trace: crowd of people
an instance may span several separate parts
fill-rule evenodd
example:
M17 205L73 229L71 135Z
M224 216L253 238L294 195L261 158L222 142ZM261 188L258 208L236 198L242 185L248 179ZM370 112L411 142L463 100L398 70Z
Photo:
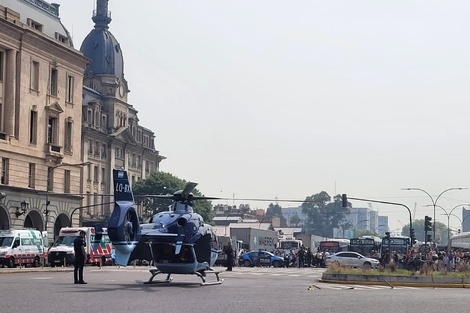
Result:
M276 250L275 253L277 255L284 258L284 267L325 267L325 261L326 257L330 255L330 251L323 252L318 248L316 252L310 250L312 249L302 246L298 251L292 250L289 251L285 250Z

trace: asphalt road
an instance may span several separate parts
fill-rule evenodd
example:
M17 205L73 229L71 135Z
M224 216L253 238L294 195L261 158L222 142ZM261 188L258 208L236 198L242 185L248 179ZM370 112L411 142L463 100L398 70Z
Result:
M233 313L250 312L369 312L373 311L394 313L420 311L427 312L466 311L469 291L465 289L442 289L407 287L366 286L342 284L326 284L318 282L323 269L271 268L234 268L234 272L224 272L220 275L224 280L222 285L200 286L201 280L195 276L187 275L174 275L172 283L146 285L142 283L149 278L149 267L125 268L105 267L101 270L95 267L86 267L85 274L86 285L73 285L73 272L55 272L43 271L23 273L0 274L0 313L35 312L144 312L202 312L206 313L215 312ZM165 279L164 275L157 275L156 279ZM208 281L215 280L215 277L208 277Z

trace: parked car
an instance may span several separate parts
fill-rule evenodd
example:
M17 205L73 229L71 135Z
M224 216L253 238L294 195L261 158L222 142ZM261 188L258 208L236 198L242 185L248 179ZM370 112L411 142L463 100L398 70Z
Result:
M378 267L380 263L377 259L369 258L362 255L356 252L348 251L343 251L326 257L325 264L326 262L326 266L336 263L344 266L357 267Z
M251 251L241 255L239 259L239 265L248 267L257 266L265 266L282 267L284 262L283 258L275 255L272 253L265 251Z

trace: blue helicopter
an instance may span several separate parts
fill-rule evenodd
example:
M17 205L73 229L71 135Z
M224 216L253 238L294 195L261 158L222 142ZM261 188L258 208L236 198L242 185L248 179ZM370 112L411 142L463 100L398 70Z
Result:
M151 277L145 284L168 282L172 282L172 274L187 274L199 276L202 281L201 285L220 284L224 281L218 277L220 272L212 268L220 251L217 248L217 238L210 225L205 223L200 215L193 212L192 201L206 199L219 199L211 197L194 196L191 191L198 185L191 182L186 185L184 189L176 192L172 195L151 195L146 197L164 198L174 200L169 211L157 213L153 216L148 224L140 224L136 209L133 195L126 171L113 169L115 208L108 222L108 235L115 248L115 264L126 266L133 251L139 243L144 243L149 245L155 269L150 269ZM97 229L95 242L99 240L103 233L102 228L96 224ZM216 282L206 282L206 274L215 274ZM167 274L165 281L154 281L155 276L159 274Z

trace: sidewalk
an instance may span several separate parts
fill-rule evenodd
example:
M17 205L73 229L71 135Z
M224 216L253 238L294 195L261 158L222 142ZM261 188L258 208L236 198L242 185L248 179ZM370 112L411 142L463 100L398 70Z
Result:
M42 272L72 272L74 268L72 267L56 267L52 268L50 267L25 267L19 268L21 267L16 267L14 268L0 268L0 275L3 274L23 273Z

